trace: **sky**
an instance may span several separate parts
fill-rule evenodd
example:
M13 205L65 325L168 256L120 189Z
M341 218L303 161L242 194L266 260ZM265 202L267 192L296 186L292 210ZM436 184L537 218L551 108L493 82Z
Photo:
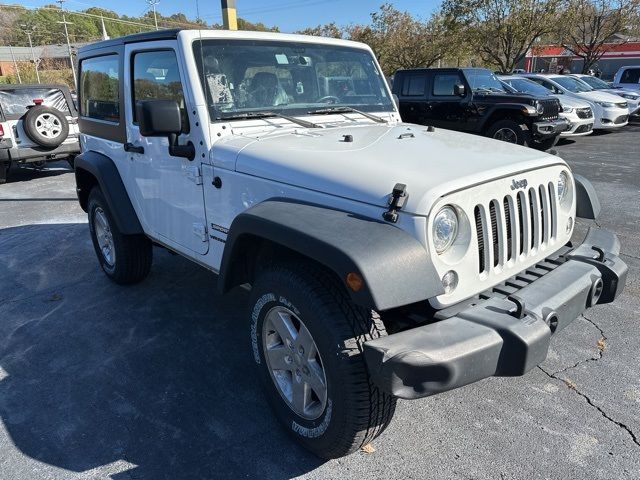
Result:
M252 22L262 22L270 26L278 26L282 32L291 32L304 28L334 21L339 25L347 25L351 23L367 23L371 12L376 11L385 0L236 0L238 15ZM140 16L150 8L145 0L66 0L65 7L70 10L83 10L92 6L106 8L125 15ZM156 10L166 16L175 13L183 13L189 18L196 18L197 14L196 0L160 0ZM439 5L439 0L391 0L390 3L400 10L406 10L419 17L426 17ZM200 16L208 23L221 23L220 0L198 0ZM13 0L28 7L35 7L53 3L53 0Z

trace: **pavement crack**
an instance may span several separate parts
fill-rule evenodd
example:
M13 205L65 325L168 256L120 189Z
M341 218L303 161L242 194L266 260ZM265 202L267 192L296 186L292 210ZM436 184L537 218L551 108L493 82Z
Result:
M568 379L563 379L556 376L558 374L549 372L539 365L537 368L550 378L556 380L560 381L586 401L588 405L596 409L606 420L627 432L636 446L640 447L640 440L629 426L621 422L614 419L602 409L603 408L595 404L588 395L580 391L575 383Z
M623 256L638 260L640 260L640 256L637 256L621 252L620 251L620 255Z
M580 316L585 320L593 325L600 333L600 337L597 342L597 354L590 357L586 359L579 360L574 364L552 373L552 375L556 375L574 369L580 365L585 364L590 362L594 362L602 359L606 345L607 337L604 332L603 329L592 320L588 318L583 314Z

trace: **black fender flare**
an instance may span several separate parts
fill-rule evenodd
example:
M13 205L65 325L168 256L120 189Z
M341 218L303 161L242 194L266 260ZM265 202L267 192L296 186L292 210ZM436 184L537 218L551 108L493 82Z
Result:
M74 162L75 170L77 195L83 210L87 211L87 202L90 191L96 183L99 186L120 232L126 235L143 234L144 232L116 166L112 159L100 153L93 151L85 151L76 157Z
M582 176L574 173L574 175L576 198L576 216L581 218L592 219L597 219L601 211L601 206L595 189L589 180Z
M394 225L364 217L348 212L288 199L270 199L254 206L237 216L232 223L227 238L218 279L218 290L223 293L236 286L247 282L247 278L234 272L234 263L246 252L247 242L264 239L296 252L325 266L337 275L356 304L381 311L425 300L444 293L440 279L426 249L412 236ZM364 285L358 292L346 287L346 275L351 272L359 274L364 280Z
M492 117L503 110L506 118L506 111L517 113L524 118L527 118L523 111L524 104L500 103L502 104L496 104L491 108L487 111L483 118L478 127L479 131L483 132L490 127L493 122ZM530 121L532 122L536 120L535 119Z

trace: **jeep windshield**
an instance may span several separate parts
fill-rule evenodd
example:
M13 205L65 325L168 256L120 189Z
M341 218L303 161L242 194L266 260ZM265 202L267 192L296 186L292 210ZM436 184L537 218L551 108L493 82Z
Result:
M383 77L369 51L358 48L297 42L235 40L203 40L194 42L193 50L212 121L266 117L269 113L292 116L305 115L330 107L335 108L335 112L391 112L394 108Z
M495 74L488 70L465 69L465 75L473 92L491 93L495 92L500 93L508 93L507 91Z

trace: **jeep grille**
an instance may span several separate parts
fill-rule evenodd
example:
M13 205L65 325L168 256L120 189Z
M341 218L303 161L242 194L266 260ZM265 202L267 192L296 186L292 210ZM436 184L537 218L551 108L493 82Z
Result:
M554 120L558 118L559 113L560 105L557 99L550 99L548 100L540 100L540 102L543 106L544 110L541 116L542 119L547 120Z
M557 238L557 222L555 188L553 182L511 193L500 199L493 199L476 205L474 209L475 224L478 248L478 270L481 274L489 271L490 267L500 267L508 262L526 258L538 251L541 246L548 245L551 240Z

